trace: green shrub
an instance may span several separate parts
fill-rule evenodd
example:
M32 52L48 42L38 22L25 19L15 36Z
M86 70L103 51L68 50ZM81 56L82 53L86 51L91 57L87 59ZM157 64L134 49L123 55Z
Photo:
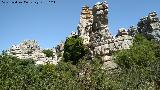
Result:
M73 65L74 64L78 63L79 59L83 57L83 55L84 57L86 53L87 55L88 50L83 44L82 39L81 38L77 36L72 36L74 37L67 38L67 39L64 46L64 55L63 53L64 61L68 62L66 61L72 61Z
M109 70L102 69L103 64L101 58L96 58L93 60L86 60L83 58L88 51L82 43L81 38L75 37L68 38L65 44L65 51L64 60L60 61L57 65L50 64L42 65L35 65L34 60L22 60L15 57L9 56L5 54L0 56L0 89L5 90L159 90L160 88L160 45L149 41L141 35L137 35L134 40L133 46L128 50L123 50L118 52L114 54L115 59L114 61L118 64L118 68L112 71L107 71ZM76 63L75 65L72 63ZM53 55L48 55L51 56Z
M126 68L128 69L133 67L131 66L138 66L136 67L146 68L148 67L156 61L155 50L154 52L153 44L145 38L143 36L139 35L137 35L134 40L133 46L128 50L124 50L120 51L119 52L115 54L116 59L115 62L122 68Z
M46 56L47 57L53 57L53 51L52 51L48 49L49 50L43 50L43 52Z
M133 46L128 50L124 50L120 51L119 52L115 54L115 61L118 65L119 66L118 70L121 71L114 76L117 77L117 76L120 78L116 78L115 81L119 82L118 88L119 87L120 89L129 90L142 90L155 89L155 85L154 83L155 79L152 77L156 77L154 73L155 71L156 70L152 67L157 63L158 58L157 60L155 45L155 44L149 41L144 37L140 35L136 35L136 36L134 40Z

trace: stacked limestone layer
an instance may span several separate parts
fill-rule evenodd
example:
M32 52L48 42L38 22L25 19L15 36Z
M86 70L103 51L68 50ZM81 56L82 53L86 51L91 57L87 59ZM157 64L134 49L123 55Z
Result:
M160 21L158 16L156 12L155 11L150 13L149 12L148 16L141 18L139 22L138 23L138 32L143 34L145 36L149 37L154 40L160 42Z
M64 43L65 42L61 41L62 42L55 47L57 57L57 61L59 61L63 58L64 48ZM74 35L76 34L74 33L75 34L71 33L72 34L68 37L70 37Z
M97 55L101 56L103 61L104 61L104 68L111 69L116 68L117 65L112 61L112 54L116 51L122 50L125 49L130 49L130 46L132 46L134 37L136 33L140 33L144 35L144 36L148 36L157 41L160 41L160 21L158 17L156 12L149 13L149 15L143 18L138 22L137 27L133 26L132 26L127 30L124 28L120 28L117 34L114 38L109 31L108 24L108 3L106 2L98 2L92 7L94 8L90 8L86 5L82 7L82 9L80 17L80 21L77 28L78 32L73 32L68 36L71 37L77 35L83 39L83 44L84 44L89 47L91 54L90 56L91 58ZM52 50L55 57L51 58L46 57L44 53L42 51L44 50L39 47L39 46L35 40L27 40L29 41L25 41L18 45L14 45L8 50L8 54L17 57L21 59L26 59L30 58L36 60L36 64L44 64L49 61L50 62L54 64L55 64L62 59L64 50L64 42L61 43L51 50Z
M92 30L93 18L92 12L90 8L89 7L85 5L85 6L82 7L82 9L80 17L80 21L77 30L78 28L78 33L79 37L83 38L83 43L86 44L84 45L89 44L90 38L90 31Z
M92 9L88 9L90 8L87 6L82 7L82 12L80 16L80 22L78 26L78 35L83 38L83 40L84 44L89 46L90 50L92 55L90 56L100 55L104 61L107 68L111 68L116 67L115 62L114 64L111 60L112 56L112 53L118 50L127 49L131 46L133 41L133 37L131 36L132 32L132 30L130 30L129 34L124 28L120 29L118 33L114 39L113 37L109 31L108 24L108 3L106 2L99 2L95 4Z
M21 59L32 59L36 61L36 64L45 64L47 62L54 63L52 64L57 64L57 58L56 51L53 47L53 49L49 49L53 51L53 53L54 57L52 58L45 57L47 56L42 52L44 50L40 48L38 44L35 40L25 40L25 41L17 45L12 45L12 47L8 50L7 54L8 52L8 54Z

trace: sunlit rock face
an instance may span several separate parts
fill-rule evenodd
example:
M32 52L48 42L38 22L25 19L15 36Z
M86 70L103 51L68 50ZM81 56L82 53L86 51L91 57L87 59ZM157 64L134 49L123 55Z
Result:
M106 2L99 2L95 4L91 10L88 6L86 6L82 7L82 10L80 18L80 22L77 29L78 29L78 35L83 38L83 43L89 47L91 53L91 57L98 55L102 56L103 61L108 61L112 59L110 58L115 51L117 51L125 49L130 49L130 46L132 46L134 37L137 33L141 33L143 35L151 38L151 39L159 42L160 40L160 21L158 17L156 12L150 12L148 16L144 17L138 22L137 26L131 26L128 30L124 28L120 28L117 34L114 38L109 31L108 22L108 3ZM108 63L110 63L109 66L111 65L111 62ZM108 65L106 62L106 65ZM114 65L115 67L115 64Z
M119 28L117 34L114 38L109 31L108 20L108 3L104 1L105 2L99 2L95 4L92 8L90 8L86 5L82 7L82 10L80 16L80 20L77 29L78 32L72 32L68 37L68 38L76 35L77 36L81 37L83 40L83 44L89 47L90 53L89 57L93 59L93 57L97 55L101 56L101 57L104 62L104 67L102 68L109 68L111 69L116 68L116 64L113 61L112 56L114 52L125 49L130 49L130 46L132 46L134 37L138 33L140 33L156 41L160 41L160 21L156 12L149 13L149 15L145 17L144 17L138 22L137 26L131 26L128 30L124 28ZM7 53L10 55L17 57L21 59L28 59L30 58L36 60L36 64L46 64L44 63L49 62L55 64L56 64L63 58L64 48L64 42L62 42L54 48L49 49L53 51L53 56L55 57L50 58L46 57L46 56L42 51L45 49L41 49L37 42L34 40L27 40L17 45L13 45L8 51Z
M39 54L36 53L41 51L39 46L37 42L34 40L26 40L21 43L17 45L12 45L12 46L9 50L9 54L19 58L21 59L25 59L32 58L37 59L39 57L43 57L46 55L42 54L37 53ZM34 58L33 54L37 54L36 55Z
M82 37L83 41L83 43L89 47L90 48L91 56L92 57L97 56L95 55L100 55L105 62L106 60L105 64L110 66L111 65L112 65L110 60L111 60L112 53L118 50L127 49L132 45L133 37L131 37L135 35L134 29L136 28L130 28L130 31L127 31L123 28L119 29L119 31L115 38L113 38L113 37L109 31L108 22L108 3L106 2L99 2L95 4L91 10L88 6L86 6L82 7L82 11L80 16L80 20L77 30L78 28L78 33L79 37ZM108 62L109 64L106 63ZM115 67L115 64L114 65Z
M111 39L112 39L112 37L108 29L108 4L105 2L103 2L99 3L101 2L98 3L94 5L92 10L93 16L93 21L91 35L91 40L90 40L92 44L96 45L94 46L99 46L104 44L107 42L104 40Z
M46 56L43 52L44 49L41 49L37 42L38 41L32 40L26 40L21 43L17 45L12 45L12 47L7 51L8 55L9 55L22 59L31 59L35 60L36 64L45 64L47 62L54 64L57 64L58 61L57 60L56 50L54 48L49 50L53 51L53 56L55 57L46 57Z
M139 20L137 27L138 25L138 32L144 35L145 36L152 38L151 39L159 42L160 40L160 21L158 16L156 12L155 11L150 13L149 12L148 16L141 18L140 21Z
M132 40L133 38L131 37L135 35L134 29L137 29L133 27L132 26L128 32L125 29L121 28L118 33L116 37L114 39L113 37L109 31L108 22L108 3L106 2L99 2L95 4L92 9L91 9L87 6L82 7L82 11L80 17L80 22L78 26L78 35L83 38L83 40L84 44L89 46L91 51L93 55L110 55L112 52L123 49L129 49L130 44L131 46Z
M90 38L90 33L92 30L93 19L92 10L86 5L82 7L82 9L80 17L80 21L77 30L78 28L78 32L79 38L80 36L83 40L83 42L86 46L86 44L89 44Z

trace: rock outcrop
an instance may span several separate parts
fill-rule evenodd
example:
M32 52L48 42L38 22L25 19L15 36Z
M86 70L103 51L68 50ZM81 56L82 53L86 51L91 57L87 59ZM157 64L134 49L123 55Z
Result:
M86 5L82 7L81 15L80 16L80 20L79 24L77 28L78 30L78 32L79 38L80 36L83 40L83 42L86 46L86 44L89 44L90 38L90 31L92 30L93 18L92 12L90 8Z
M108 22L108 3L106 2L99 2L95 4L92 9L88 9L90 8L87 6L82 7L82 11L80 17L80 22L78 26L78 34L81 38L82 37L84 44L88 46L90 48L91 56L95 56L98 55L102 56L102 58L107 66L108 69L111 65L112 67L110 68L112 68L116 66L111 60L112 56L112 53L118 50L127 49L132 45L133 37L131 36L134 36L133 28L132 27L128 33L124 28L119 29L118 33L114 39L113 37L109 31Z
M152 38L151 39L159 42L160 40L160 21L158 16L156 12L155 11L150 13L149 14L149 15L145 17L141 18L137 25L138 27L138 32L144 35L145 36Z
M160 40L160 21L158 17L156 12L149 13L149 15L143 18L138 22L137 26L132 26L127 30L124 28L120 28L117 34L114 38L109 31L108 22L108 3L104 1L105 2L99 2L95 4L92 8L90 8L86 5L82 7L81 15L80 16L80 20L77 29L78 32L73 32L67 37L77 36L77 35L83 39L83 44L87 46L89 46L88 47L90 51L90 58L92 58L97 55L101 56L103 61L104 61L104 68L111 69L116 68L117 65L112 61L112 54L117 51L125 49L130 49L130 46L132 46L134 37L137 33L141 33L145 36L150 37L154 40L159 42ZM55 57L53 58L47 58L43 52L42 53L43 49L41 49L35 40L28 40L18 45L14 45L8 50L8 54L11 55L15 56L22 59L27 59L29 58L37 60L36 64L43 64L48 61L54 64L58 64L56 63L61 60L63 55L64 49L64 42L61 43L51 50L52 50Z
M47 62L55 64L57 64L58 60L57 59L56 50L54 48L49 50L53 51L53 53L54 57L46 57L46 56L43 52L44 49L41 49L37 42L34 40L25 40L25 41L17 45L12 45L12 47L7 51L8 55L11 55L18 58L23 59L32 59L36 61L36 64L45 64Z
M109 31L108 24L108 3L106 2L98 2L98 3L94 5L92 9L88 9L90 8L87 6L82 7L82 11L80 17L80 22L78 26L78 35L83 38L83 40L84 44L89 46L91 49L94 55L98 54L99 55L106 55L110 54L114 51L124 49L129 49L129 47L131 44L133 34L134 35L132 31L134 30L130 29L129 35L128 33L125 29L121 28L116 36L116 38L113 38L113 37ZM125 46L128 45L130 45L129 46Z
M100 55L105 64L107 68L112 68L115 66L117 66L111 61L112 59L112 54L116 51L126 49L130 49L130 46L132 46L134 37L137 33L140 33L145 36L149 37L154 40L159 42L160 40L160 21L158 17L156 12L149 13L149 15L141 19L140 20L137 25L137 28L136 26L132 26L127 30L124 28L120 28L117 34L114 38L109 31L108 22L108 3L106 2L99 2L95 4L91 10L88 6L86 6L82 7L82 11L80 17L80 22L78 26L78 34L81 38L82 37L84 44L88 46L90 49L91 54L92 57L98 55Z

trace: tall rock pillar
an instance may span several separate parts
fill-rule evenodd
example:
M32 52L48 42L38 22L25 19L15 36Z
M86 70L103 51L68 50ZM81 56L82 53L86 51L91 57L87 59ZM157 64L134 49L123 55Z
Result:
M91 32L92 28L93 18L92 11L93 10L89 9L90 8L86 5L82 7L82 11L80 16L80 20L77 30L78 28L78 34L83 40L83 42L85 45L89 44L90 38L89 32Z
M92 44L95 44L97 46L105 44L105 40L110 39L108 38L112 38L111 34L109 33L108 24L108 3L106 2L101 2L96 3L93 7L92 11L93 15L93 22L91 36L91 40Z

